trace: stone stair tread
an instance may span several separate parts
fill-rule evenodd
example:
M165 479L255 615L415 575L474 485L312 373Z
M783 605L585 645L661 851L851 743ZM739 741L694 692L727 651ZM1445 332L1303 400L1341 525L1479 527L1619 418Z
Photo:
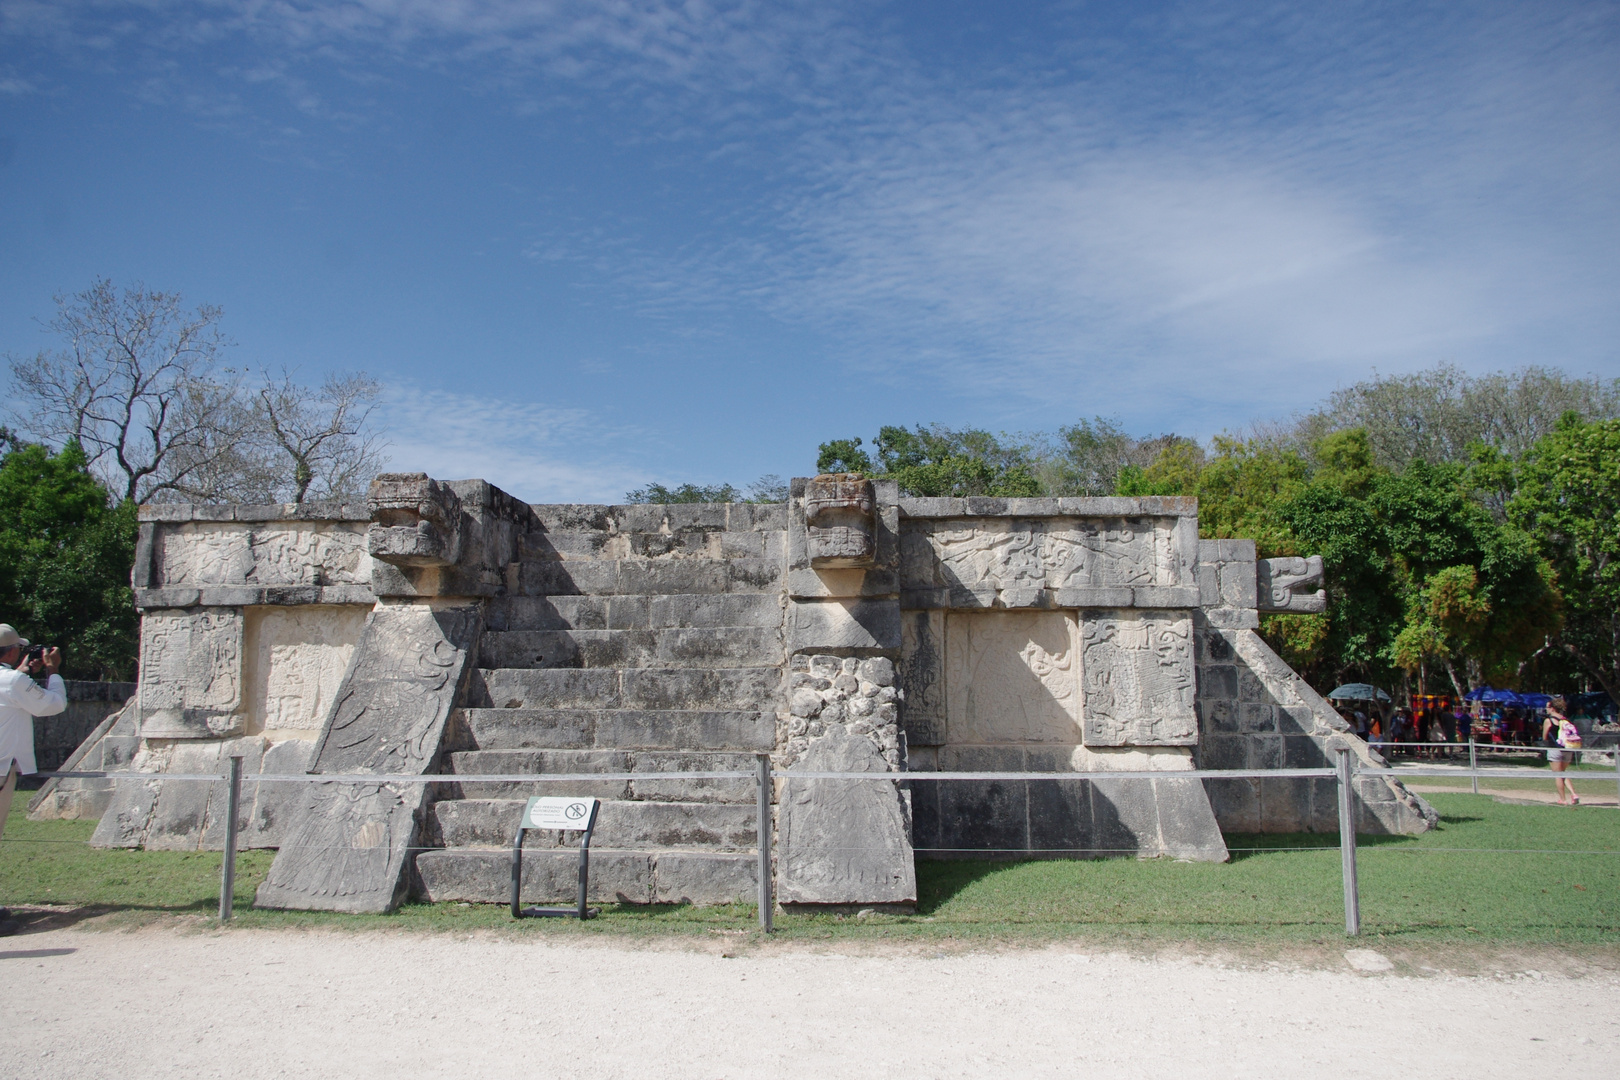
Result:
M779 681L778 667L763 666L735 668L710 667L700 668L479 668L481 686L469 693L471 707L507 707L685 709L762 709L774 701Z
M592 595L508 596L490 602L488 628L490 632L536 630L648 630L739 626L780 627L784 618L779 597L772 592L724 592Z
M750 902L756 894L757 860L755 854L659 849L599 849L592 846L587 897L592 903L679 903L712 904ZM506 847L436 849L419 853L415 861L424 892L429 901L510 902L510 846ZM577 851L564 848L532 849L524 847L521 899L525 903L572 902L577 895Z
M751 754L721 751L617 750L535 750L460 751L448 755L447 772L453 775L542 775L546 774L643 773L646 778L554 781L542 784L529 781L464 781L458 784L462 798L516 798L539 794L603 798L611 800L745 803L755 798L752 778L692 779L660 776L668 772L749 771L755 758Z
M773 712L758 710L713 710L510 709L478 708L460 710L458 720L462 743L456 750L619 749L768 752L774 748L776 719Z
M480 664L490 668L620 668L681 667L723 665L730 667L781 665L783 658L783 645L778 627L706 627L651 630L604 629L594 630L488 630L480 642Z
M655 768L673 771L675 767L691 771L733 768L751 768L755 755L742 751L666 749L557 749L538 748L455 751L448 755L452 773L509 773L523 771L519 766L532 764L546 766L545 771L561 772L602 771L643 771Z
M520 558L526 560L562 559L567 560L591 559L780 558L786 534L778 531L705 529L691 529L666 532L639 531L614 533L601 530L560 530L527 534L522 541Z
M752 805L671 801L605 801L600 808L591 846L595 848L627 850L643 848L730 851L752 850L756 841L755 810ZM435 820L445 849L509 846L527 802L526 798L445 800L433 805ZM579 832L529 830L525 836L525 849L578 848Z
M687 558L568 559L524 560L518 564L518 592L525 595L664 595L688 593L754 593L777 590L782 571L781 558Z

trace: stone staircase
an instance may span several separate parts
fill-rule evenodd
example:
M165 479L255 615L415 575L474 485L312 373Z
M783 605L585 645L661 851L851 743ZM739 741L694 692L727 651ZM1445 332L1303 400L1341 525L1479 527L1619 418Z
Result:
M510 843L525 800L534 794L595 796L604 800L592 843L591 890L594 901L719 903L751 900L755 890L755 790L751 780L662 780L671 771L751 771L757 754L775 747L775 711L784 660L780 582L784 564L785 506L778 504L678 504L667 506L535 506L542 527L527 536L508 595L490 602L476 676L452 722L443 771L456 774L646 774L646 779L521 784L473 781L446 788L432 808L427 843L443 845L416 858L421 891L431 900L505 901L510 895ZM578 833L529 833L524 845L524 901L571 900L575 894Z

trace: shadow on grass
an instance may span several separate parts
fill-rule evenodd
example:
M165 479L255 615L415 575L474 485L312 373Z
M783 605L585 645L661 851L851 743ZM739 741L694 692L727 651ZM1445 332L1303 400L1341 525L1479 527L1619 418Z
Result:
M965 889L1002 871L1022 865L1021 861L1001 860L917 860L915 864L918 894L917 913L922 916L935 914Z
M1233 863L1284 852L1292 853L1310 850L1339 852L1336 834L1319 833L1265 834L1250 834L1235 833L1224 836ZM1357 849L1391 846L1408 846L1416 842L1416 837L1399 835L1357 835Z

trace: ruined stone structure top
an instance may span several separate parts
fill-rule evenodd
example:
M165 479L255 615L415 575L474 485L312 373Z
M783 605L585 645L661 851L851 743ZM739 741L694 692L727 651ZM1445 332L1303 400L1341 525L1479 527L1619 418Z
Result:
M748 781L669 779L671 771L749 771L756 753L770 753L777 768L776 894L787 904L908 903L915 899L914 857L1118 854L1225 859L1220 829L1332 828L1331 781L1195 778L1190 769L1319 765L1339 745L1374 760L1329 707L1256 634L1261 612L1323 611L1320 559L1257 559L1252 540L1199 540L1195 499L902 499L892 482L839 474L793 480L787 504L527 505L488 484L397 472L374 481L366 506L143 507L134 586L143 615L141 678L135 699L81 754L154 772L154 783L112 791L72 780L44 794L36 812L100 816L96 843L192 848L221 842L220 784L160 779L164 772L216 771L224 755L244 754L250 771L365 774L376 784L256 786L243 844L279 849L258 902L281 907L387 910L413 887L436 899L502 900L515 817L532 786L487 783L403 784L387 778L423 774L631 774L645 779L547 785L546 793L601 796L594 887L604 899L715 902L749 897L754 885L752 790ZM1363 777L1358 826L1379 832L1424 829L1433 813L1397 785ZM523 889L536 898L560 898L573 888L564 840L534 835ZM920 782L930 770L1061 773L1152 772L1156 778ZM796 777L825 770L893 776L893 781L848 783Z

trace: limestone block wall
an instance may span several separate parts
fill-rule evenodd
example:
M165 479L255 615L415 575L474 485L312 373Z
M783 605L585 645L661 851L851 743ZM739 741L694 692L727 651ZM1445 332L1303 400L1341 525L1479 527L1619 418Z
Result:
M139 682L126 710L83 746L77 760L83 769L122 767L155 774L151 783L110 785L95 781L65 781L42 793L34 814L101 818L92 844L177 849L217 848L223 841L223 784L162 779L165 773L223 773L231 755L242 755L246 772L304 772L376 598L371 589L372 560L367 549L368 510L362 504L314 503L300 506L209 506L161 505L142 507L133 586L142 613ZM242 847L277 847L282 841L294 794L287 785L247 785L251 809L243 816Z
M1140 854L1219 860L1227 855L1203 791L1195 780L1172 775L1192 768L1192 748L1198 740L1194 631L1198 602L1196 508L1193 499L902 499L902 678L908 765L911 771L1164 771L1165 780L1075 781L952 781L913 783L914 839L919 853L943 857Z
M790 771L902 773L906 767L894 667L901 648L899 593L900 532L897 488L891 483L836 477L792 481L785 556L787 663L778 713L776 767ZM777 783L777 894L783 903L913 903L916 898L909 803L900 783L783 779Z
M1335 765L1335 750L1347 747L1365 767L1385 767L1385 761L1351 733L1336 711L1268 646L1258 633L1255 557L1253 540L1200 541L1199 588L1208 605L1202 611L1197 633L1198 700L1201 735L1195 760L1202 769L1322 768ZM1223 830L1238 832L1334 831L1338 828L1336 782L1329 779L1206 779L1210 801ZM1404 834L1428 830L1438 818L1430 806L1395 781L1366 776L1358 781L1360 832Z
M53 716L34 718L34 741L36 762L40 771L54 771L67 761L90 734L110 716L120 711L134 693L136 684L128 682L65 680L68 707L62 712Z

